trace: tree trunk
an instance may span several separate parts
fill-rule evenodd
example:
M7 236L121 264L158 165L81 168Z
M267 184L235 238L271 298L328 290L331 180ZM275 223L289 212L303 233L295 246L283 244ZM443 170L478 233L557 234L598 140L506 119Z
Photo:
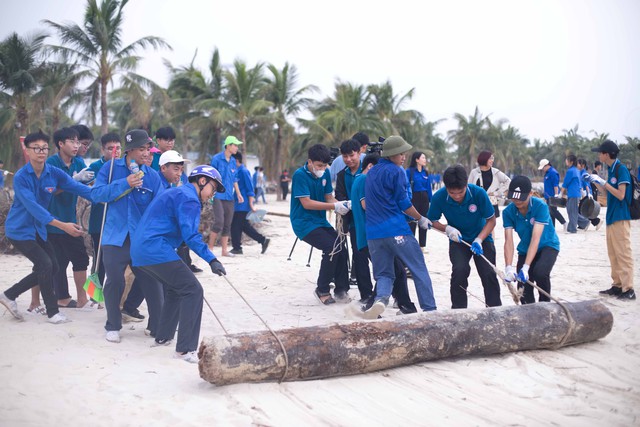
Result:
M471 310L457 310L402 316L393 319L281 330L276 332L287 352L288 368L284 379L285 363L281 347L270 332L254 332L204 338L198 351L200 377L218 386L243 382L290 381L359 374L449 357L472 355L486 355L524 350L553 348L596 340L605 336L612 330L613 316L606 306L597 300L566 304L576 324L570 329L568 319L561 306L555 303L540 303L522 306L510 306Z
M279 177L281 173L282 169L282 160L281 156L282 146L282 128L278 123L277 128L275 146L274 161L275 159L274 166L275 171L274 175L276 178L277 185L276 186L276 191L277 201L282 201L282 190L279 181Z
M108 80L102 79L100 83L100 93L101 115L101 134L104 135L108 132L108 121L107 98L107 90Z

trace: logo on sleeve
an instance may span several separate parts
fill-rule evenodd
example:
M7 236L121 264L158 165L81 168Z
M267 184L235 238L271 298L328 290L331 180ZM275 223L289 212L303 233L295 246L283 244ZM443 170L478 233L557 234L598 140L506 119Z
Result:
M326 186L326 178L323 178L322 181L322 185L323 187Z
M617 178L615 177L611 177L610 182L615 185L617 182Z
M468 212L474 213L476 212L478 208L477 209L477 205L473 204L471 204L468 209L470 211Z
M56 187L45 187L45 191L46 191L51 194L56 190Z
M535 222L535 218L531 217L529 221L532 226L533 226Z

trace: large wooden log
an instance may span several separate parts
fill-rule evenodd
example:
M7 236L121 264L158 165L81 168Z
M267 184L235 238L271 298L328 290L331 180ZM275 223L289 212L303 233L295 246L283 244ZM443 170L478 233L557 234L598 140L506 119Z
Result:
M613 316L603 303L595 300L565 304L576 323L571 327L566 314L560 305L553 303L539 303L522 306L512 306L473 310L455 310L399 316L392 319L280 330L275 332L287 350L288 368L285 377L285 360L281 347L269 331L217 336L203 339L199 351L199 371L202 378L216 385L224 385L244 382L285 381L303 380L365 373L442 358L469 355L484 355L534 349L544 349L593 341L605 336L612 330Z

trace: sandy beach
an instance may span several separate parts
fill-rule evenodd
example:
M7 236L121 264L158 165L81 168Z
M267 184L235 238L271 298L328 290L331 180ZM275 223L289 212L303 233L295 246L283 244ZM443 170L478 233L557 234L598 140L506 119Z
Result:
M173 358L173 347L151 347L153 340L143 334L145 323L125 323L120 344L108 343L104 338L105 310L63 309L72 322L60 325L47 324L45 316L26 314L31 295L27 292L16 301L26 320L19 323L0 305L0 334L3 344L0 353L0 426L131 426L154 425L198 426L446 426L529 426L548 425L571 426L640 426L640 302L598 297L598 291L608 288L611 282L605 239L605 228L568 235L557 225L562 248L552 275L552 295L568 302L600 298L614 315L613 331L600 341L554 350L543 350L442 360L363 375L301 382L246 384L217 387L200 379L197 366ZM347 322L343 305L322 306L312 297L321 254L314 249L310 267L306 267L310 247L302 241L297 244L290 261L286 260L295 239L287 217L269 214L259 230L272 239L267 254L261 255L258 243L246 242L243 256L222 259L229 280L273 329ZM211 274L206 263L198 258L194 262L206 271L198 274L208 301L228 333L264 330L264 326L225 280ZM429 231L426 258L439 310L450 310L449 285L450 266L446 237ZM0 254L0 290L5 290L30 272L32 265L24 256ZM631 222L636 289L640 286L640 221ZM224 333L223 329L205 303L200 338ZM275 195L268 195L268 205L257 205L273 213L288 214L289 202L275 202ZM503 268L503 230L500 218L495 233L498 267ZM482 287L473 267L468 291L482 297ZM514 304L504 286L501 299L504 305ZM484 303L470 296L469 308L482 308ZM384 318L396 317L396 310L387 309ZM351 288L351 297L358 297L357 289ZM408 285L416 302L412 281Z

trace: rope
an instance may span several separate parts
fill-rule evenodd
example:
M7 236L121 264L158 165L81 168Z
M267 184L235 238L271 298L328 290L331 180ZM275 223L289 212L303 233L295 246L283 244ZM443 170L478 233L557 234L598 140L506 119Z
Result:
M225 275L222 276L226 281L260 320L274 337L280 346L284 357L285 365L283 374L279 381L280 384L285 379L288 372L289 367L288 358L287 352L284 345L280 339L275 332L269 326L266 322L256 311Z
M214 316L225 333L226 334L228 334L228 332L225 328L220 320L214 311L206 298L206 297L203 296L204 300L206 304L209 308L211 312Z
M346 244L347 233L343 231L343 216L339 214L336 214L336 225L337 237L334 242L332 250L329 254L331 262L333 260L333 256L340 252Z

